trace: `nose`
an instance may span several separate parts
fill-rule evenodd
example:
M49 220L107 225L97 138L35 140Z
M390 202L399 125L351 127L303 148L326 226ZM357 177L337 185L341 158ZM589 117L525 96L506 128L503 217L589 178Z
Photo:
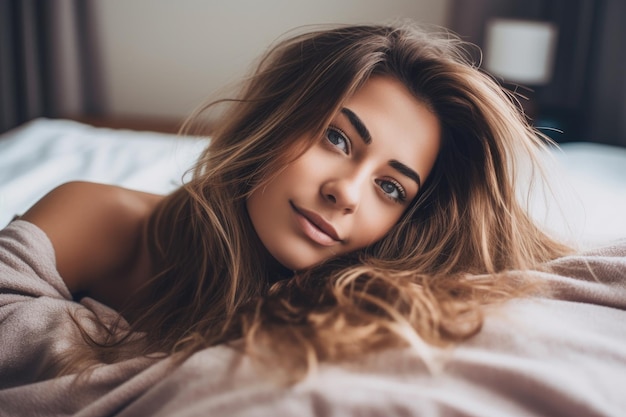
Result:
M346 177L330 179L324 182L320 190L322 196L328 203L333 205L337 209L346 214L354 213L358 208L361 201L364 190L364 179L357 176Z

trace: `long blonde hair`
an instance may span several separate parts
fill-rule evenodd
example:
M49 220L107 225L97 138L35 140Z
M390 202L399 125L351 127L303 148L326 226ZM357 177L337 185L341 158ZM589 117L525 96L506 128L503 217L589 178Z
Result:
M536 226L516 197L516 159L536 160L544 141L528 124L512 96L473 63L463 42L449 33L427 31L409 24L345 26L308 32L288 38L269 49L236 98L219 102L228 106L217 123L210 144L193 169L193 177L159 204L148 223L148 244L156 273L144 287L145 308L138 311L130 329L143 331L142 343L130 346L129 337L114 337L98 344L91 339L90 348L111 361L121 360L123 350L137 355L158 352L175 355L181 360L204 347L242 339L248 352L271 359L279 357L287 370L297 377L320 361L333 361L378 349L426 343L439 346L464 340L480 330L483 306L524 294L531 287L522 279L503 278L502 271L531 268L567 252L568 248L551 239ZM285 271L270 258L257 238L246 211L245 201L252 191L272 180L281 167L297 158L321 136L346 99L376 73L396 77L439 118L442 128L442 146L431 174L407 212L382 240L349 255L331 259L306 271Z

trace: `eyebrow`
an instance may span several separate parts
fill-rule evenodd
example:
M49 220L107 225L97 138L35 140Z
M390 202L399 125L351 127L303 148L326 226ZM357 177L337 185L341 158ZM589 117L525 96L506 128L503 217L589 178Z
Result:
M349 109L344 107L340 112L347 116L350 122L366 144L368 145L373 141L370 133L365 125L355 113ZM421 179L418 173L401 162L396 160L390 160L388 164L393 168L405 176L416 182L419 188L421 188Z
M421 179L418 173L404 164L396 160L390 160L388 164L393 168L402 174L416 182L418 186L418 189L421 188Z
M348 119L357 132L361 137L365 144L369 145L372 140L371 135L364 123L361 120L354 112L349 109L345 107L341 109L341 113L347 116Z

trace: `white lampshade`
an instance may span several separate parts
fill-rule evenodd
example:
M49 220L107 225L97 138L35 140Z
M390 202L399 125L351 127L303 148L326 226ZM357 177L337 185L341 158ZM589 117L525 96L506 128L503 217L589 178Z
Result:
M538 85L547 84L551 79L556 45L557 29L553 23L545 22L505 19L498 18L488 21L486 29L485 62L485 68L495 75L502 77L505 81L531 85Z

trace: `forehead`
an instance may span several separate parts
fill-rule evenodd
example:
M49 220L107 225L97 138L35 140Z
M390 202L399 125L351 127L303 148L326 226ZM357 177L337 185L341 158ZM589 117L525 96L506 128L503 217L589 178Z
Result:
M429 173L439 150L441 130L438 118L425 104L414 96L405 85L393 77L385 76L374 76L367 81L356 93L345 102L344 107L348 108L359 117L372 136L372 146L384 153L390 158L396 159L415 169L423 178Z

